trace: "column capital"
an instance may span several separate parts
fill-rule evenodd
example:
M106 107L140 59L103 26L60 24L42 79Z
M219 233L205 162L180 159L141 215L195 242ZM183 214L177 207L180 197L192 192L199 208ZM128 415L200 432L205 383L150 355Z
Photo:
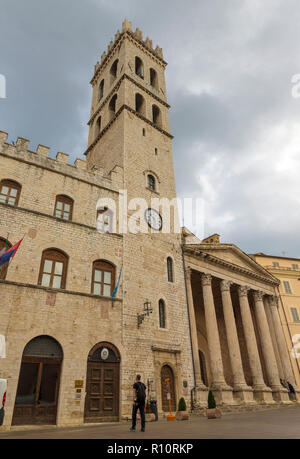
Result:
M201 276L202 286L211 286L212 279L212 275L208 274L202 274Z
M270 296L269 299L271 308L272 307L278 308L279 303L279 299L278 296Z
M220 284L221 289L222 293L224 291L230 291L230 288L232 284L232 282L227 280L222 280Z
M254 291L253 294L255 302L262 301L263 301L263 296L264 298L265 293L261 291Z
M240 297L243 296L247 296L250 289L250 287L246 286L238 286L238 292Z

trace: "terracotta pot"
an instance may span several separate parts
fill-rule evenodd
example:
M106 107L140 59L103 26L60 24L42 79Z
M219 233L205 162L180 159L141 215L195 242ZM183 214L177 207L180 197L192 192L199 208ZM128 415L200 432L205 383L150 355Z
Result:
M218 419L222 417L222 413L221 413L220 409L216 408L214 409L208 409L206 410L207 414L207 418L210 419Z
M146 422L151 422L155 421L155 414L153 413L146 413Z
M177 411L176 414L176 420L181 421L190 419L189 418L189 412L187 411Z

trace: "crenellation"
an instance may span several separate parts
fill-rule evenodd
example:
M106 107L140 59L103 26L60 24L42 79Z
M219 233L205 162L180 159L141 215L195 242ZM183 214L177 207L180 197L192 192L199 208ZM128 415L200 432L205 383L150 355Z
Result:
M104 51L101 56L101 66L105 60L107 56L106 52Z
M157 45L155 49L155 51L156 55L162 59L163 59L163 52L162 48L161 48Z
M127 32L125 31L132 32L132 23L126 18L122 24L122 32Z
M51 148L40 144L39 144L36 152L39 156L40 155L45 158L48 158L50 149Z
M27 139L21 138L23 137L18 137L17 140L16 145L16 149L17 151L22 150L28 150L28 148L30 141Z
M5 131L0 131L0 145L6 143L8 137L8 133L4 132Z
M153 44L152 39L151 41L149 37L147 37L144 43L145 43L145 46L149 48L149 49L153 51Z
M7 140L8 134L0 130L0 154L10 157L18 161L54 172L66 175L78 180L82 180L91 184L97 184L113 191L117 191L119 185L122 180L122 171L115 172L111 175L106 173L103 167L96 166L89 170L89 168L86 160L78 157L73 164L68 164L69 154L62 152L58 152L55 158L49 157L50 147L39 145L36 151L28 150L29 140L19 137L15 145L5 143L5 140Z
M119 39L121 34L119 29L118 28L116 35L115 33L114 40L115 42L119 40L117 39Z
M58 162L65 163L65 164L68 163L69 154L64 153L62 152L58 152L56 156L56 159Z
M87 164L86 160L80 159L82 158L77 158L74 163L75 167L79 169L86 170L87 170Z
M142 31L138 28L136 28L136 29L133 35L134 35L135 38L140 41L143 41L143 36Z
M112 49L114 45L113 41L111 40L108 46L108 55Z

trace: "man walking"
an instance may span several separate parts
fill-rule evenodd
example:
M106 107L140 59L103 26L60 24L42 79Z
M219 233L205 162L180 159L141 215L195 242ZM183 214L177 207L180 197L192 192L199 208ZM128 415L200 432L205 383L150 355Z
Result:
M137 411L139 410L140 411L141 423L141 431L145 433L145 414L146 392L146 388L145 384L141 382L141 376L137 374L135 383L133 386L133 399L132 422L132 426L130 430L131 431L135 431L136 429L136 419Z

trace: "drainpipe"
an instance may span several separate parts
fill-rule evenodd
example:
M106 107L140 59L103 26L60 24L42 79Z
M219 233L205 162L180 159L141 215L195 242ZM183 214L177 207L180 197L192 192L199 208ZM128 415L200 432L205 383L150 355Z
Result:
M191 331L190 320L189 307L187 289L186 269L184 257L184 253L183 248L184 244L181 244L182 261L183 267L185 285L185 289L187 308L188 315L189 331L190 341L192 357L192 361L194 378L194 386L191 390L191 410L195 409L194 408L194 399L193 394L196 388L196 379L194 361L193 349L192 344Z

